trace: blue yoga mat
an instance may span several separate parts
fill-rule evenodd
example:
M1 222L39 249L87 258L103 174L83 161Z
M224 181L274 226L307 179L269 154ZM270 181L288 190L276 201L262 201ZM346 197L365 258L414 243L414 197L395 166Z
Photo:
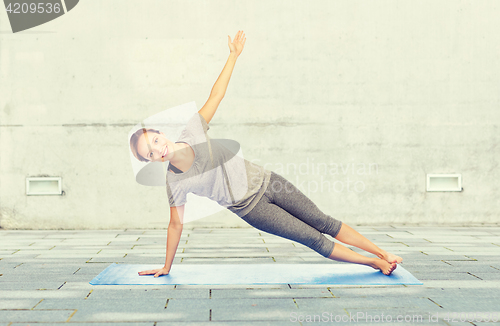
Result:
M110 265L89 283L94 285L215 285L250 284L337 284L360 285L422 285L422 283L400 265L396 269L389 277L379 271L367 266L354 264L177 264L171 267L170 274L157 277L150 275L137 275L141 271L162 268L158 265L120 264L114 264Z

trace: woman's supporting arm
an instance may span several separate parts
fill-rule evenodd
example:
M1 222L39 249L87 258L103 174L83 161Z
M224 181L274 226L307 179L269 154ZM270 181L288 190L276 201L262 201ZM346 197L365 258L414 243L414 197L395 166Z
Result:
M170 207L170 221L167 232L166 255L165 265L160 269L142 271L137 274L142 275L149 275L154 274L154 277L156 277L169 274L173 260L175 256L182 232L183 226L181 222L183 220L184 212L184 205L176 207Z
M180 206L170 208L170 221L167 232L166 257L165 264L163 268L170 272L171 265L175 256L177 248L179 243L183 228L183 224L180 222L183 220L184 212L184 205Z
M228 35L228 43L230 50L230 55L221 73L215 83L211 91L209 98L203 107L198 112L203 116L207 123L209 123L213 117L220 103L224 96L234 67L237 59L243 49L246 39L243 31L238 31L233 41L231 43L231 39Z

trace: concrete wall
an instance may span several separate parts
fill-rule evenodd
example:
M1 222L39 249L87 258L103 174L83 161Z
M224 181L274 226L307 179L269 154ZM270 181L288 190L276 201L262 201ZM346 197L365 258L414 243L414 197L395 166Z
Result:
M500 96L500 1L273 1L178 1L86 0L62 17L29 30L12 34L5 11L0 10L0 226L6 228L49 229L166 228L169 217L165 188L147 188L135 183L128 155L127 131L142 119L170 107L192 101L202 107L228 56L227 36L242 28L247 34L246 47L235 68L226 96L211 124L211 137L239 140L247 158L279 172L308 194L324 211L349 224L380 224L399 223L462 224L499 222ZM61 176L63 181L64 196L25 196L25 177L38 175ZM462 173L463 192L425 192L427 173ZM191 226L244 226L248 225L226 211L195 222Z

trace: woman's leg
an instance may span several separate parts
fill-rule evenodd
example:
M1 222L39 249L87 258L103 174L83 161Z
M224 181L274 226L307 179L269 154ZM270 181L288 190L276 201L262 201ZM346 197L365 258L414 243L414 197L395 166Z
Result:
M280 175L272 171L270 182L266 191L272 202L300 220L322 233L327 234L335 238L340 230L343 223L322 212L315 204L296 187L291 183Z
M300 243L310 248L327 258L331 253L335 244L316 229L305 223L278 206L272 203L268 192L266 191L255 207L247 214L241 218L252 226L260 230Z
M384 260L377 258L372 258L366 257L346 248L340 244L336 244L327 238L319 231L274 203L275 196L271 193L271 189L268 190L255 207L246 215L241 218L256 228L269 233L298 242L314 250L325 257L335 260L367 265L373 268L381 270L384 274L389 275L395 268L397 264L390 264ZM289 200L295 200L292 196Z
M338 243L336 243L333 250L331 254L328 258L338 261L348 262L367 265L376 269L380 269L384 274L389 275L391 274L393 270L397 267L397 263L390 263L383 259L379 258L373 258L367 257L353 251Z
M394 263L402 263L402 258L396 255L389 253L382 249L377 246L369 240L348 225L344 223L340 230L335 238L340 241L347 244L352 245L371 253L382 259L386 260L387 262Z
M271 178L268 188L272 198L272 202L284 209L299 219L315 228L322 233L328 234L340 241L347 244L352 245L371 253L382 259L390 263L400 263L403 258L387 252L377 246L346 224L339 221L324 213L306 196L297 188L287 180L278 174L273 172Z

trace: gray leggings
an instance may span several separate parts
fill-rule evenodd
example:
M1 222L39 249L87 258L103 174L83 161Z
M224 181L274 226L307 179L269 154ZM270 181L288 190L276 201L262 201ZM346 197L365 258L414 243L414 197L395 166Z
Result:
M329 257L333 250L334 246L334 242L326 238L323 233L336 237L341 228L342 222L331 217L325 214L306 196L296 187L280 175L272 171L269 184L265 193L254 208L247 214L241 218L257 229L303 244L325 257Z

